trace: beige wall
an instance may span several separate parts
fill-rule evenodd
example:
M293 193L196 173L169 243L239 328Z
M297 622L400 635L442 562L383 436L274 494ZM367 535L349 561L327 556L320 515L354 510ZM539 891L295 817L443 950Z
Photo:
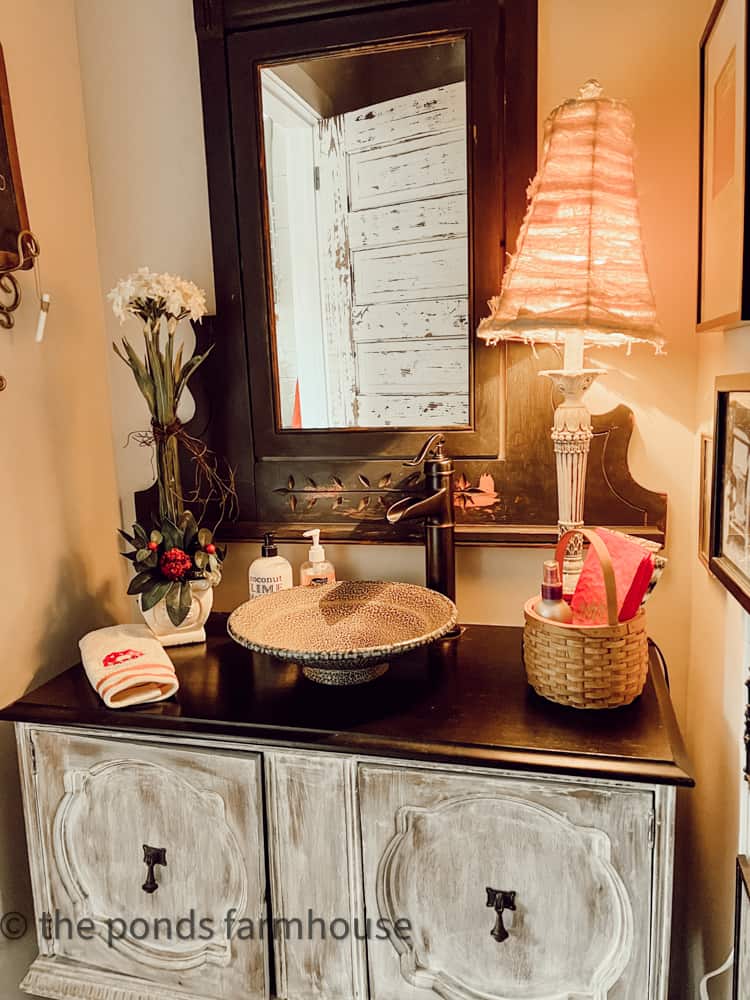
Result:
M209 306L212 310L212 265L196 41L190 0L75 0L97 231L102 289L105 293L121 277L141 266L189 277L209 292ZM153 479L150 450L129 439L130 432L149 428L149 416L129 370L110 350L108 354L112 389L112 423L124 521L133 523L133 492ZM121 327L107 306L105 313L107 342L126 334L137 345L140 333L134 320ZM189 416L189 404L180 415Z
M730 905L715 906L716 897L727 900L734 882L734 860L738 847L744 852L750 852L750 834L747 821L748 789L740 777L743 760L744 684L750 664L749 627L750 618L696 558L692 566L690 687L686 731L699 793L685 797L685 831L689 833L682 846L683 869L690 881L690 900L685 906L690 944L689 959L694 977L704 967L717 967L731 948L732 914ZM695 398L698 430L712 434L715 376L750 371L750 327L725 332L715 331L698 334L699 367ZM711 995L722 999L730 997L727 975ZM699 445L697 437L694 444L693 467L698 475ZM693 496L692 522L697 523L698 497ZM700 916L711 912L713 920Z
M612 369L590 392L591 407L599 412L622 400L634 408L637 428L631 448L631 468L644 486L669 492L669 570L651 605L651 631L669 658L675 700L702 781L697 791L684 797L682 843L688 864L679 878L701 894L698 904L691 902L675 948L675 965L691 970L690 985L679 986L676 996L695 995L696 975L720 961L729 945L732 903L731 868L737 837L737 759L742 697L742 618L738 608L706 575L696 558L697 426L710 414L708 388L714 373L731 364L744 369L742 335L698 337L694 329L697 200L698 42L711 0L540 0L539 120L558 102L574 93L587 76L598 76L608 93L631 100L637 119L638 170L645 238L659 314L670 349L665 359L640 350L629 358L600 351L598 359ZM102 282L105 290L122 274L142 264L180 272L211 288L211 262L199 87L190 0L76 0ZM465 548L458 553L458 601L465 621L519 623L522 600L538 583L540 552ZM127 371L112 360L116 454L122 504L127 521L132 513L132 494L152 479L148 452L133 446L121 448L129 431L146 426L147 418ZM340 576L389 577L420 581L423 557L417 548L330 546ZM245 571L257 547L235 545L216 604L229 609L245 597ZM282 550L298 565L304 557L304 548L290 545ZM113 318L107 317L107 337L118 333Z
M24 295L13 332L0 331L0 371L9 381L0 398L0 467L3 471L0 510L3 540L3 593L0 605L0 633L3 637L3 669L0 675L0 704L18 698L29 686L71 664L77 657L77 640L82 633L127 612L117 580L120 569L116 534L118 515L100 290L73 4L71 0L26 0L21 4L3 3L2 36L21 164L31 223L41 243L44 283L53 300L44 344L33 343L38 311L31 273L21 276ZM0 777L3 805L0 814L0 911L19 910L31 916L12 729L5 725L0 732ZM19 982L35 949L31 934L18 943L0 941L0 994L9 1000L22 995L11 985Z

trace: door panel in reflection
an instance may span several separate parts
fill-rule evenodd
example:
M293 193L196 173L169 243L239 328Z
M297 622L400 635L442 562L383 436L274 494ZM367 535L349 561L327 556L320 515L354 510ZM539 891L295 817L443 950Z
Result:
M466 104L462 40L323 58L261 70L273 281L278 407L282 428L467 426L469 417L468 270ZM391 87L386 99L357 105L359 97ZM449 82L414 92L415 78ZM343 103L345 111L329 114Z

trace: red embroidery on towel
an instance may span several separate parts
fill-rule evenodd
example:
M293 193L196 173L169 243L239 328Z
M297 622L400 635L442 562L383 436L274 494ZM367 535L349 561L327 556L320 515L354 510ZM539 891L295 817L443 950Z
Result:
M124 662L141 658L144 654L143 652L130 649L115 651L108 654L102 661L104 667L116 666Z

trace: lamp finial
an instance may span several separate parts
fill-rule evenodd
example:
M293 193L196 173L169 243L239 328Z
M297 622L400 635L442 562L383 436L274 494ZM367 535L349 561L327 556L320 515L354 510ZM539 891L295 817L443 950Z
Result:
M602 96L603 92L603 88L597 79L591 78L579 89L579 99L589 100L596 99Z

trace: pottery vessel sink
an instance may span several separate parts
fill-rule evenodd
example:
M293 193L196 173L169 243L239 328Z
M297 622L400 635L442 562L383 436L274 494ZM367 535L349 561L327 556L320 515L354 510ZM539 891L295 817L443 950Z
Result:
M359 684L381 676L395 657L440 639L453 629L457 621L457 609L453 602L441 594L416 585L402 583L355 581L289 589L257 598L238 607L228 619L228 633L235 641L253 651L299 664L308 678L321 683L337 685Z

